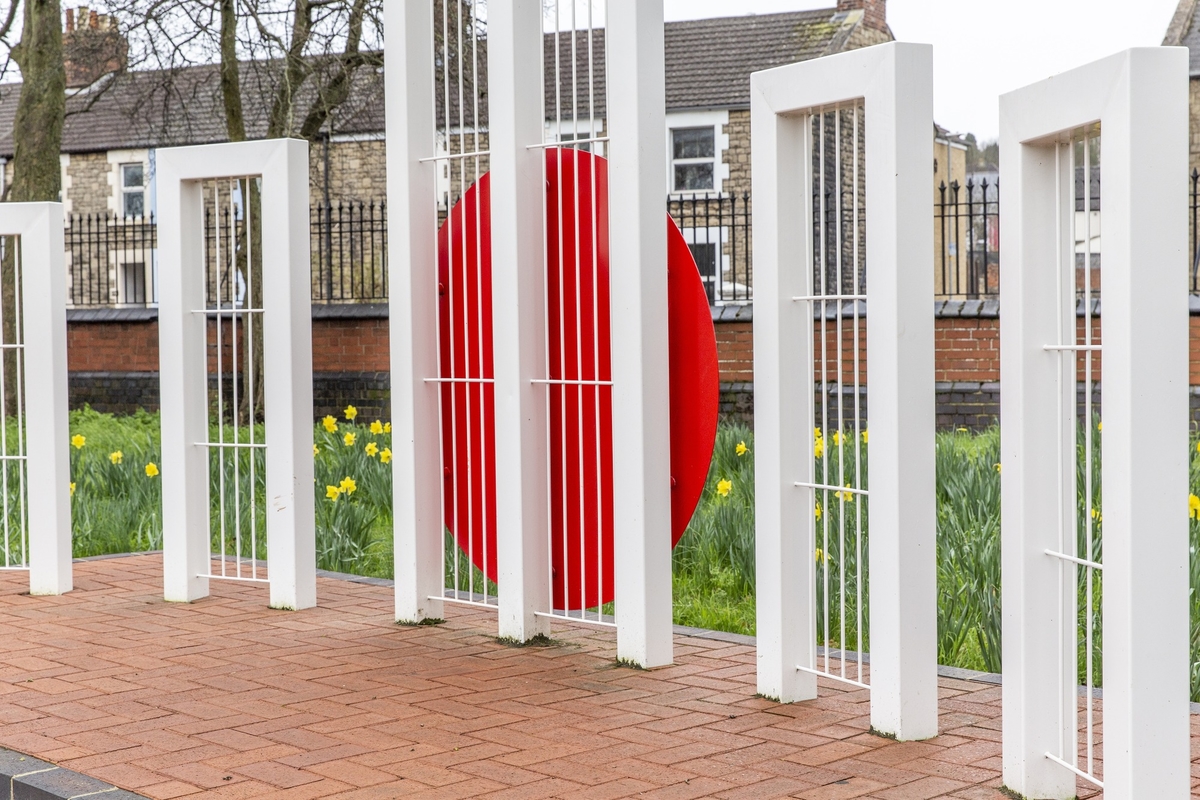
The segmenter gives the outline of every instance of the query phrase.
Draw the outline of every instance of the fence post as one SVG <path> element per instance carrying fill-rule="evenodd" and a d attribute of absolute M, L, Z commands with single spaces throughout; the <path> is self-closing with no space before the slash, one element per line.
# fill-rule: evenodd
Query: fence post
<path fill-rule="evenodd" d="M 15 455 L 25 455 L 27 499 L 21 501 L 27 509 L 27 519 L 21 521 L 29 550 L 21 554 L 28 568 L 31 595 L 58 595 L 73 590 L 69 447 L 68 438 L 66 319 L 64 298 L 66 290 L 62 204 L 58 203 L 0 203 L 0 235 L 17 237 L 18 253 L 13 253 L 15 290 L 18 340 L 4 344 L 23 344 L 23 350 L 16 350 L 17 381 L 23 372 L 24 399 L 18 395 L 18 416 L 23 412 L 26 434 Z M 6 541 L 4 566 L 13 566 Z"/>
<path fill-rule="evenodd" d="M 387 44 L 385 99 L 388 135 L 387 159 L 389 305 L 391 398 L 393 425 L 393 465 L 395 616 L 398 621 L 414 623 L 443 616 L 442 489 L 439 390 L 424 380 L 438 375 L 436 211 L 431 200 L 435 194 L 434 166 L 420 160 L 434 156 L 432 3 L 425 0 L 385 0 Z"/>
<path fill-rule="evenodd" d="M 661 203 L 667 168 L 662 138 L 665 127 L 663 0 L 612 0 L 608 8 L 608 101 L 610 136 L 610 216 L 611 286 L 620 287 L 611 302 L 613 363 L 614 537 L 618 657 L 648 668 L 672 663 L 673 657 L 671 553 L 669 374 L 667 311 L 666 237 Z"/>
<path fill-rule="evenodd" d="M 1005 786 L 1026 797 L 1074 798 L 1077 773 L 1095 784 L 1100 779 L 1078 763 L 1076 575 L 1079 563 L 1099 556 L 1076 553 L 1076 520 L 1076 282 L 1072 158 L 1073 132 L 1098 120 L 1103 141 L 1104 285 L 1103 573 L 1104 795 L 1115 800 L 1187 797 L 1190 789 L 1188 699 L 1188 455 L 1188 297 L 1185 264 L 1187 211 L 1172 188 L 1188 161 L 1187 49 L 1138 47 L 1000 97 L 1002 169 L 1005 183 L 1003 243 L 1011 261 L 1000 292 L 1005 313 L 1001 326 L 1003 581 L 1003 769 Z"/>
<path fill-rule="evenodd" d="M 535 613 L 550 610 L 548 489 L 549 451 L 546 388 L 532 383 L 545 373 L 547 324 L 545 295 L 543 150 L 528 147 L 543 140 L 542 0 L 493 0 L 488 10 L 489 123 L 491 163 L 492 322 L 495 401 L 496 519 L 499 619 L 499 636 L 524 641 L 549 632 L 549 620 Z"/>

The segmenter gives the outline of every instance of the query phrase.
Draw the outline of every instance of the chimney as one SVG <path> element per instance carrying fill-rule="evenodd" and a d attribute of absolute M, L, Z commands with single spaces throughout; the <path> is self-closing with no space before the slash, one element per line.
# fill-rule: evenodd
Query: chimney
<path fill-rule="evenodd" d="M 886 0 L 838 0 L 837 9 L 838 13 L 859 10 L 864 12 L 863 22 L 867 27 L 882 31 L 888 31 L 886 16 Z"/>
<path fill-rule="evenodd" d="M 127 67 L 128 51 L 128 41 L 119 31 L 114 17 L 100 13 L 84 5 L 76 9 L 67 9 L 63 39 L 63 54 L 67 88 L 73 89 L 83 88 L 91 85 L 105 75 L 122 71 Z"/>

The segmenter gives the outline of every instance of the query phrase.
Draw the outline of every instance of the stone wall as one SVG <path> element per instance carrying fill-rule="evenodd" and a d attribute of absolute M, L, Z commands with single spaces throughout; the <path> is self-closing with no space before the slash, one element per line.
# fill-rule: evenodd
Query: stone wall
<path fill-rule="evenodd" d="M 326 188 L 325 177 L 327 162 L 329 178 L 329 198 L 331 203 L 350 200 L 377 201 L 386 197 L 386 142 L 380 138 L 368 140 L 317 142 L 310 145 L 310 198 L 313 205 L 324 201 Z"/>
<path fill-rule="evenodd" d="M 113 190 L 109 177 L 112 167 L 107 158 L 107 153 L 79 153 L 68 155 L 64 177 L 63 196 L 68 202 L 67 213 L 74 215 L 103 213 L 108 211 Z"/>

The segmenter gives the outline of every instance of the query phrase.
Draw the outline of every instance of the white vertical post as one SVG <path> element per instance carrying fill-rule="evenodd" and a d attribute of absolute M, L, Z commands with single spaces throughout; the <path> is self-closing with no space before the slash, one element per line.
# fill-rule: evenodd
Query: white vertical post
<path fill-rule="evenodd" d="M 665 58 L 663 0 L 611 0 L 608 9 L 607 91 L 610 139 L 609 187 L 610 199 L 610 283 L 617 288 L 611 299 L 614 444 L 614 542 L 618 657 L 648 668 L 669 664 L 673 661 L 670 475 L 669 368 L 667 309 L 666 234 L 662 194 L 667 168 L 662 141 L 665 128 Z"/>
<path fill-rule="evenodd" d="M 872 727 L 906 741 L 937 736 L 936 478 L 935 473 L 934 318 L 930 308 L 933 295 L 933 229 L 929 207 L 919 199 L 927 196 L 933 156 L 932 134 L 933 102 L 931 47 L 895 47 L 886 88 L 868 97 L 866 112 L 867 289 L 868 392 L 870 437 L 871 535 L 869 539 Z"/>
<path fill-rule="evenodd" d="M 906 741 L 937 735 L 935 513 L 932 279 L 932 229 L 922 203 L 932 162 L 932 49 L 924 45 L 892 43 L 754 74 L 752 78 L 753 172 L 758 311 L 755 321 L 757 436 L 756 542 L 759 577 L 757 597 L 759 635 L 758 676 L 760 692 L 787 702 L 816 696 L 812 675 L 794 674 L 815 663 L 815 589 L 811 580 L 815 524 L 811 487 L 814 464 L 806 428 L 815 401 L 811 360 L 813 349 L 813 268 L 811 115 L 839 103 L 863 100 L 865 119 L 866 204 L 870 210 L 866 227 L 868 379 L 870 434 L 870 631 L 872 727 Z"/>
<path fill-rule="evenodd" d="M 68 411 L 68 390 L 65 301 L 66 295 L 63 232 L 63 206 L 59 203 L 0 203 L 0 235 L 19 237 L 19 285 L 14 295 L 22 305 L 19 311 L 24 349 L 17 366 L 24 369 L 25 442 L 36 442 L 36 447 L 26 446 L 27 529 L 31 595 L 53 595 L 68 592 L 73 588 Z"/>
<path fill-rule="evenodd" d="M 797 665 L 815 663 L 817 628 L 811 598 L 815 596 L 808 544 L 815 538 L 814 493 L 797 491 L 795 481 L 812 482 L 815 472 L 808 428 L 814 402 L 814 372 L 809 359 L 796 355 L 814 352 L 814 318 L 811 304 L 792 301 L 793 297 L 813 295 L 813 238 L 797 220 L 812 220 L 811 182 L 794 177 L 808 172 L 804 165 L 811 163 L 810 116 L 779 116 L 761 94 L 759 82 L 752 80 L 752 166 L 756 305 L 754 317 L 756 578 L 758 693 L 788 703 L 817 697 L 817 676 L 797 669 Z"/>
<path fill-rule="evenodd" d="M 158 151 L 160 280 L 161 284 L 159 319 L 163 465 L 164 593 L 167 601 L 191 601 L 207 595 L 210 576 L 207 321 L 211 316 L 206 307 L 202 180 L 261 175 L 262 181 L 261 220 L 255 220 L 247 210 L 247 226 L 261 226 L 265 414 L 271 418 L 266 426 L 266 502 L 267 556 L 271 607 L 299 610 L 315 605 L 315 535 L 312 445 L 311 303 L 308 201 L 308 142 L 285 139 L 163 149 Z M 253 308 L 242 308 L 241 315 L 257 314 Z"/>
<path fill-rule="evenodd" d="M 385 0 L 387 47 L 385 92 L 388 144 L 386 153 L 389 239 L 389 311 L 393 460 L 395 616 L 398 621 L 413 623 L 443 617 L 443 574 L 442 477 L 438 387 L 424 381 L 439 375 L 437 313 L 437 274 L 435 188 L 434 164 L 420 161 L 434 156 L 433 27 L 431 0 Z"/>
<path fill-rule="evenodd" d="M 1059 368 L 1059 353 L 1045 350 L 1062 334 L 1075 341 L 1073 246 L 1068 237 L 1074 175 L 1062 165 L 1070 130 L 1099 121 L 1102 135 L 1103 289 L 1104 710 L 1103 753 L 1105 796 L 1119 800 L 1187 797 L 1190 789 L 1188 699 L 1188 523 L 1183 501 L 1188 492 L 1188 341 L 1185 174 L 1188 148 L 1187 50 L 1182 48 L 1135 48 L 1001 97 L 1001 148 L 1005 184 L 1003 248 L 1018 255 L 1002 286 L 1002 467 L 1004 650 L 1004 783 L 1029 798 L 1066 798 L 1075 796 L 1075 775 L 1048 756 L 1074 757 L 1076 716 L 1075 619 L 1057 592 L 1075 593 L 1075 569 L 1045 551 L 1059 547 L 1055 530 L 1061 502 L 1075 503 L 1075 452 L 1064 453 L 1066 487 L 1060 491 L 1057 460 L 1046 456 L 1045 441 L 1055 441 L 1057 394 L 1069 380 L 1071 414 L 1062 420 L 1074 427 L 1074 369 Z M 1053 661 L 1061 654 L 1069 666 L 1058 670 Z M 1068 291 L 1056 300 L 1056 280 Z M 1056 323 L 1065 307 L 1069 322 Z"/>
<path fill-rule="evenodd" d="M 543 178 L 544 151 L 530 146 L 541 142 L 543 131 L 542 0 L 493 0 L 488 9 L 488 50 L 493 334 L 497 492 L 496 496 L 499 636 L 524 641 L 549 631 L 549 621 L 535 612 L 551 610 L 547 568 L 550 537 L 547 500 L 549 474 L 546 387 L 531 383 L 544 375 L 546 350 Z"/>
<path fill-rule="evenodd" d="M 203 201 L 201 184 L 183 179 L 186 165 L 162 149 L 158 153 L 158 194 L 160 409 L 162 471 L 164 592 L 166 601 L 189 602 L 208 596 L 211 551 L 209 537 L 209 458 L 207 449 L 195 445 L 208 440 L 207 354 L 206 315 L 191 312 L 205 307 L 204 272 Z"/>
<path fill-rule="evenodd" d="M 261 200 L 263 305 L 264 403 L 271 420 L 266 426 L 267 551 L 271 607 L 296 610 L 316 606 L 316 561 L 313 444 L 312 313 L 309 208 L 308 142 L 288 138 L 280 142 L 262 168 L 264 176 Z"/>

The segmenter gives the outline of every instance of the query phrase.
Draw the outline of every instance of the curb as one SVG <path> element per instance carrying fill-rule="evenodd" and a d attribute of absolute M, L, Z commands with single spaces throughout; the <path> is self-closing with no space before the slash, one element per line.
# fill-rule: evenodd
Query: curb
<path fill-rule="evenodd" d="M 0 800 L 74 800 L 93 797 L 97 800 L 147 800 L 143 796 L 119 788 L 99 780 L 11 750 L 0 748 Z"/>

